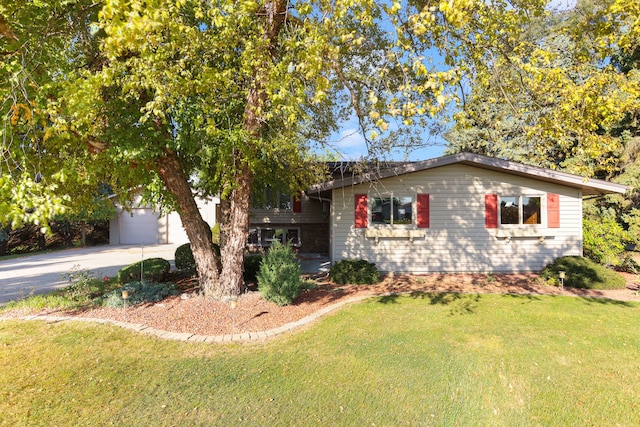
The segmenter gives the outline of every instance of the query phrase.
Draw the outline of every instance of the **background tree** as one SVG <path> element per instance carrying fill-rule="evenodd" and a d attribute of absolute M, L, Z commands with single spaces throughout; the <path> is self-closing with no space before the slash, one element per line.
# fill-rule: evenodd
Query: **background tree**
<path fill-rule="evenodd" d="M 625 141 L 616 130 L 624 119 L 640 109 L 639 98 L 640 81 L 637 72 L 625 72 L 611 60 L 616 56 L 633 52 L 638 31 L 637 2 L 618 0 L 583 0 L 573 9 L 559 12 L 535 10 L 494 10 L 478 13 L 479 23 L 493 13 L 504 15 L 506 23 L 517 22 L 519 27 L 506 30 L 489 28 L 484 32 L 485 54 L 477 57 L 475 49 L 466 47 L 468 40 L 461 41 L 462 58 L 467 58 L 471 79 L 466 87 L 471 88 L 471 94 L 463 99 L 461 111 L 456 117 L 456 124 L 447 137 L 452 143 L 450 151 L 474 148 L 539 165 L 567 170 L 589 176 L 607 177 L 618 169 L 618 159 L 624 148 Z M 508 17 L 525 13 L 526 20 Z"/>

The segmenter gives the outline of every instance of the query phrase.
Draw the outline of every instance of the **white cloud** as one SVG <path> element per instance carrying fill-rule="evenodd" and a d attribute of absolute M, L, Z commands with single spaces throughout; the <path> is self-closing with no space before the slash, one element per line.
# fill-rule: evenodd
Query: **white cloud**
<path fill-rule="evenodd" d="M 348 127 L 343 129 L 338 133 L 334 134 L 330 139 L 329 144 L 340 156 L 344 160 L 356 160 L 367 155 L 367 147 L 364 138 L 357 128 L 353 127 Z"/>
<path fill-rule="evenodd" d="M 352 148 L 359 147 L 366 149 L 366 145 L 363 137 L 358 129 L 352 128 L 347 129 L 343 129 L 339 134 L 335 142 L 336 148 L 341 149 L 348 149 Z"/>

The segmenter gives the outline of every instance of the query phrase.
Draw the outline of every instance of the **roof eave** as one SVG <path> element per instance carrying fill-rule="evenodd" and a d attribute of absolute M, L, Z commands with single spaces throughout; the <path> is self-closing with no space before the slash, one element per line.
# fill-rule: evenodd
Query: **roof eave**
<path fill-rule="evenodd" d="M 308 190 L 313 193 L 322 192 L 344 187 L 351 186 L 391 177 L 440 167 L 458 163 L 481 168 L 534 179 L 580 189 L 584 195 L 601 195 L 617 193 L 622 195 L 631 188 L 627 186 L 596 179 L 590 179 L 567 173 L 523 164 L 506 160 L 469 153 L 459 153 L 441 157 L 403 165 L 376 173 L 368 173 L 331 181 L 313 186 Z"/>

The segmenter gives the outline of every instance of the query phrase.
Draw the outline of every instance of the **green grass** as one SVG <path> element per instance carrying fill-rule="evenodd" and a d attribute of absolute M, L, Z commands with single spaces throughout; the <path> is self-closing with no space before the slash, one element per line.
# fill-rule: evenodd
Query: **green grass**
<path fill-rule="evenodd" d="M 599 425 L 636 425 L 640 424 L 640 308 L 639 304 L 565 297 L 437 294 L 377 298 L 346 308 L 301 331 L 260 344 L 217 345 L 163 341 L 113 327 L 91 324 L 0 321 L 0 425 L 147 425 L 151 426 L 178 425 L 319 425 L 387 426 L 406 425 Z"/>

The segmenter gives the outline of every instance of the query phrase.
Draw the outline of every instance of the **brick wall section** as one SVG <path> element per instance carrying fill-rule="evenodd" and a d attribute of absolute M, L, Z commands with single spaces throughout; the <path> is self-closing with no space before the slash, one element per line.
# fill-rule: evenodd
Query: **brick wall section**
<path fill-rule="evenodd" d="M 315 223 L 313 224 L 299 224 L 301 236 L 301 242 L 302 246 L 299 252 L 328 254 L 330 246 L 330 232 L 328 223 Z"/>
<path fill-rule="evenodd" d="M 300 235 L 301 247 L 297 249 L 297 252 L 304 253 L 314 253 L 329 254 L 330 243 L 329 222 L 325 223 L 302 223 L 298 224 L 284 223 L 272 223 L 268 224 L 268 228 L 278 229 L 279 228 L 298 228 L 300 231 Z M 262 223 L 251 223 L 249 228 L 256 227 L 261 227 L 265 229 L 266 225 Z"/>

